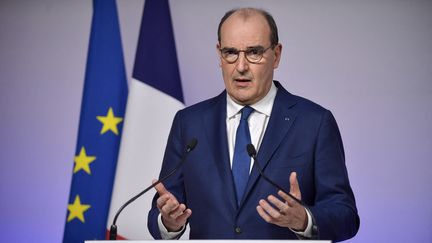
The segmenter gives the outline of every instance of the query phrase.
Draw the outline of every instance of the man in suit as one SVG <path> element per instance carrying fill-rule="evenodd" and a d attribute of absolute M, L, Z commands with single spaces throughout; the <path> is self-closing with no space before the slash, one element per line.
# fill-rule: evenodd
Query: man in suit
<path fill-rule="evenodd" d="M 165 182 L 155 187 L 157 191 L 148 219 L 148 228 L 155 239 L 175 239 L 181 236 L 188 222 L 190 226 L 190 239 L 278 239 L 317 238 L 338 241 L 353 237 L 359 229 L 359 219 L 345 164 L 343 146 L 336 122 L 331 112 L 308 100 L 291 94 L 283 88 L 279 82 L 273 80 L 273 71 L 278 67 L 283 47 L 278 41 L 277 27 L 271 15 L 261 9 L 243 8 L 227 12 L 219 24 L 217 49 L 226 90 L 218 96 L 181 110 L 175 116 L 168 140 L 160 176 L 166 175 L 181 161 L 187 144 L 193 138 L 198 139 L 198 145 L 188 156 L 184 166 Z M 246 152 L 246 145 L 252 143 L 258 150 L 257 158 L 266 176 L 308 206 L 303 206 L 263 178 Z"/>

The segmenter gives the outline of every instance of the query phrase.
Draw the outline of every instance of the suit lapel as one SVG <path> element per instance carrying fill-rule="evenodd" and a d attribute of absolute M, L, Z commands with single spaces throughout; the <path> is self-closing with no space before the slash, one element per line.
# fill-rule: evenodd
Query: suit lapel
<path fill-rule="evenodd" d="M 294 96 L 289 93 L 277 82 L 274 82 L 278 88 L 269 122 L 267 126 L 265 134 L 257 155 L 258 160 L 262 169 L 264 170 L 273 155 L 278 148 L 284 138 L 291 127 L 297 115 L 297 111 L 291 109 L 296 103 Z M 254 166 L 251 172 L 245 192 L 246 193 L 245 197 L 246 199 L 259 177 L 259 173 L 255 166 Z"/>
<path fill-rule="evenodd" d="M 226 127 L 226 93 L 225 91 L 216 98 L 214 103 L 203 113 L 203 117 L 204 129 L 207 136 L 207 140 L 210 150 L 213 154 L 214 160 L 224 188 L 226 188 L 229 206 L 233 209 L 237 209 L 237 200 L 236 202 L 234 183 L 229 158 Z M 297 111 L 291 108 L 297 103 L 294 96 L 289 93 L 277 82 L 275 83 L 278 88 L 269 122 L 262 142 L 257 155 L 258 160 L 263 171 L 267 165 L 289 130 L 297 115 Z M 259 177 L 259 173 L 254 165 L 246 187 L 245 195 L 243 199 L 246 200 Z M 243 201 L 237 211 L 239 213 L 244 201 Z"/>
<path fill-rule="evenodd" d="M 213 154 L 214 160 L 224 188 L 226 188 L 230 206 L 234 209 L 238 207 L 236 202 L 234 186 L 229 158 L 228 145 L 226 122 L 226 93 L 225 91 L 217 97 L 215 103 L 208 108 L 203 115 L 204 129 L 207 136 L 207 141 L 209 145 L 209 149 Z"/>

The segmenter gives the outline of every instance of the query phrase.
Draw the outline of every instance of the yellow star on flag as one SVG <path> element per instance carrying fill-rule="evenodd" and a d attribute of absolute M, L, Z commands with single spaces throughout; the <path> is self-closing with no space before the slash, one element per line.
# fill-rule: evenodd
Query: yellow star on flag
<path fill-rule="evenodd" d="M 118 135 L 118 130 L 117 125 L 124 119 L 120 117 L 115 117 L 113 111 L 112 107 L 110 107 L 106 116 L 97 116 L 97 120 L 99 120 L 103 125 L 101 132 L 101 134 L 103 134 L 110 130 L 111 131 L 115 134 Z"/>
<path fill-rule="evenodd" d="M 84 147 L 82 147 L 78 156 L 75 156 L 74 161 L 75 162 L 74 173 L 75 173 L 82 169 L 83 170 L 89 174 L 91 174 L 89 164 L 93 162 L 97 158 L 94 156 L 88 156 Z"/>
<path fill-rule="evenodd" d="M 67 220 L 67 222 L 69 222 L 75 218 L 78 218 L 81 222 L 85 223 L 84 214 L 84 212 L 88 210 L 91 206 L 86 204 L 81 204 L 80 198 L 79 195 L 77 195 L 74 200 L 73 204 L 69 204 L 68 207 L 69 214 Z"/>

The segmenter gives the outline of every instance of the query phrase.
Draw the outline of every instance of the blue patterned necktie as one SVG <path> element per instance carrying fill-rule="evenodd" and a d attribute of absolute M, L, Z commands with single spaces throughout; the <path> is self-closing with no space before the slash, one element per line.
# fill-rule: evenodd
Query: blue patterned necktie
<path fill-rule="evenodd" d="M 234 181 L 236 188 L 237 201 L 239 205 L 243 197 L 244 191 L 249 178 L 250 162 L 251 159 L 247 152 L 246 146 L 251 143 L 251 139 L 250 134 L 248 123 L 248 118 L 254 109 L 246 105 L 241 111 L 242 115 L 240 121 L 236 134 L 236 139 L 234 149 L 234 154 L 233 159 L 232 170 Z"/>

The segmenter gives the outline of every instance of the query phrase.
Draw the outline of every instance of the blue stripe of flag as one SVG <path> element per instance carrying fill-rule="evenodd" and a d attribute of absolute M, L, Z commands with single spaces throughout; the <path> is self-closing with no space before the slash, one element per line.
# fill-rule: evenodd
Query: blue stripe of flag
<path fill-rule="evenodd" d="M 95 117 L 100 116 L 106 116 L 111 106 L 114 116 L 124 118 L 128 90 L 127 85 L 118 19 L 115 0 L 93 0 L 93 15 L 83 93 L 79 128 L 76 155 L 80 153 L 81 148 L 84 147 L 88 156 L 95 156 L 96 160 L 89 165 L 92 174 L 86 173 L 83 169 L 73 174 L 71 188 L 68 205 L 73 204 L 78 194 L 82 203 L 91 207 L 83 213 L 85 223 L 77 218 L 65 223 L 65 228 L 63 242 L 83 242 L 84 240 L 105 239 L 107 221 L 115 172 L 122 127 L 123 122 L 118 123 L 119 135 L 114 134 L 111 130 L 101 135 L 102 123 Z M 67 218 L 71 215 L 68 209 Z"/>
<path fill-rule="evenodd" d="M 184 103 L 183 95 L 179 71 L 175 44 L 170 12 L 169 5 L 167 0 L 146 0 L 144 10 L 141 26 L 133 73 L 133 77 L 171 96 Z"/>

